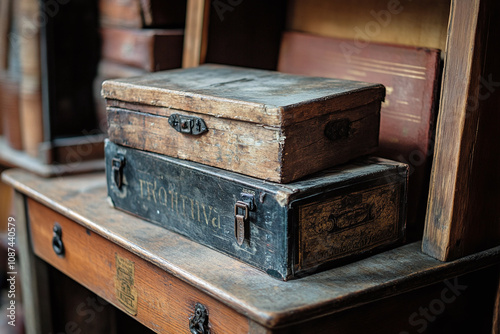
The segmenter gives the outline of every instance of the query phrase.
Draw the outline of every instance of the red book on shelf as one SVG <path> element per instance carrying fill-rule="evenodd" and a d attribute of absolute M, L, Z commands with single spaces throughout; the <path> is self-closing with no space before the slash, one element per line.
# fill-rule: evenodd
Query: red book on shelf
<path fill-rule="evenodd" d="M 408 206 L 408 239 L 420 238 L 423 227 L 432 154 L 434 127 L 437 109 L 440 67 L 441 59 L 439 50 L 396 45 L 391 45 L 339 39 L 296 32 L 286 32 L 283 37 L 279 59 L 278 70 L 286 73 L 326 77 L 377 83 L 386 85 L 386 98 L 381 110 L 380 141 L 380 149 L 378 155 L 403 162 L 408 163 L 410 167 Z"/>

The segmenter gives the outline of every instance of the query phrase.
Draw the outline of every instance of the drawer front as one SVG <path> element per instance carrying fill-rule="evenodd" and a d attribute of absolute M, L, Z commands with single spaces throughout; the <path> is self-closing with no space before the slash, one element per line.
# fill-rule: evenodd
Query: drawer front
<path fill-rule="evenodd" d="M 209 326 L 213 333 L 249 333 L 249 321 L 242 315 L 195 288 L 148 262 L 41 204 L 28 198 L 28 208 L 32 241 L 35 254 L 65 274 L 158 333 L 191 333 L 190 326 Z M 204 317 L 205 311 L 208 315 L 208 323 Z"/>

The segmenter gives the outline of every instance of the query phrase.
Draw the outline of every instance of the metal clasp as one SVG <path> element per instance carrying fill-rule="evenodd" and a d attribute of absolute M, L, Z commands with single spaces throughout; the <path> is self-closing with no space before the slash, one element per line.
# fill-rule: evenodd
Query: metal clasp
<path fill-rule="evenodd" d="M 208 129 L 203 119 L 196 117 L 177 114 L 172 114 L 169 118 L 169 124 L 177 131 L 181 133 L 196 135 L 199 135 L 209 130 Z"/>
<path fill-rule="evenodd" d="M 112 160 L 112 170 L 114 182 L 118 189 L 121 189 L 123 182 L 123 168 L 125 164 L 125 157 L 122 155 L 116 155 Z"/>
<path fill-rule="evenodd" d="M 234 209 L 235 219 L 235 236 L 238 244 L 240 247 L 243 243 L 247 234 L 246 231 L 246 226 L 248 221 L 249 215 L 249 209 L 250 209 L 248 204 L 242 201 L 238 201 L 235 205 Z M 242 215 L 240 212 L 241 209 Z"/>

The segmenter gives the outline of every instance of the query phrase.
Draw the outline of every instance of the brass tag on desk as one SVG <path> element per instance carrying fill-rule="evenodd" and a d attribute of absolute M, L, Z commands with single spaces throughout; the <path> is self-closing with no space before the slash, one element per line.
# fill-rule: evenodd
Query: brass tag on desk
<path fill-rule="evenodd" d="M 116 275 L 114 279 L 115 291 L 116 296 L 120 303 L 125 307 L 126 311 L 132 315 L 136 315 L 137 313 L 138 302 L 137 301 L 137 291 L 134 285 L 135 269 L 134 262 L 122 257 L 115 252 L 115 257 Z"/>

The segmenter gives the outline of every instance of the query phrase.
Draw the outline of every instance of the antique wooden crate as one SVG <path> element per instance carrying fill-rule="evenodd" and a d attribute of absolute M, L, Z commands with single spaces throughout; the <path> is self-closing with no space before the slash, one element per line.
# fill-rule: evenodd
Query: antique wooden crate
<path fill-rule="evenodd" d="M 377 148 L 379 131 L 380 105 L 386 93 L 383 85 L 332 79 L 305 77 L 266 71 L 218 65 L 205 65 L 197 68 L 183 69 L 150 74 L 141 77 L 104 81 L 102 93 L 107 101 L 109 137 L 114 143 L 197 162 L 275 182 L 288 183 L 315 172 L 369 153 Z"/>
<path fill-rule="evenodd" d="M 195 241 L 239 259 L 260 269 L 277 278 L 285 280 L 313 273 L 343 262 L 351 258 L 398 243 L 404 237 L 407 182 L 408 170 L 405 164 L 377 158 L 368 158 L 321 172 L 304 180 L 285 185 L 262 180 L 187 161 L 117 145 L 107 140 L 106 147 L 106 171 L 109 197 L 116 208 L 143 218 L 186 236 Z"/>

